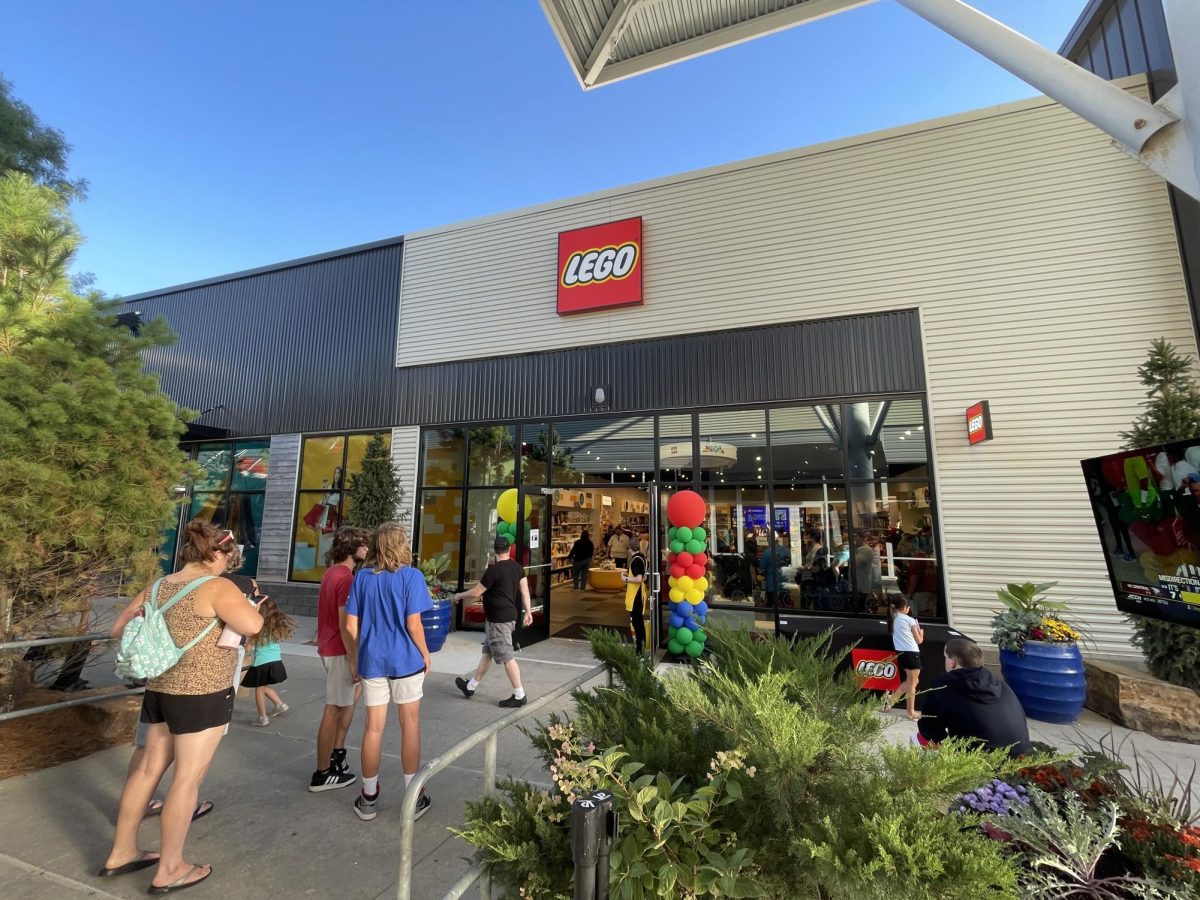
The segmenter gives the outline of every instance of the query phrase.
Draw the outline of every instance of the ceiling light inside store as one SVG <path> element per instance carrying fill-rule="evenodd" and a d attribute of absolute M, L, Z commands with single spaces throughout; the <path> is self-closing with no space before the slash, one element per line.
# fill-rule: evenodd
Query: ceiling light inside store
<path fill-rule="evenodd" d="M 761 462 L 761 456 L 756 456 L 756 460 L 757 462 Z"/>
<path fill-rule="evenodd" d="M 753 433 L 749 436 L 752 438 L 757 438 L 757 434 L 755 433 Z"/>
<path fill-rule="evenodd" d="M 907 430 L 906 429 L 905 434 L 910 436 L 912 435 L 912 431 L 911 430 Z"/>

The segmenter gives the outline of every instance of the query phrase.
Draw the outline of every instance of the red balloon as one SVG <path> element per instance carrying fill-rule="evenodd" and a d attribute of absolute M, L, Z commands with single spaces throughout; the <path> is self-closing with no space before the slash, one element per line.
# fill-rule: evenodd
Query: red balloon
<path fill-rule="evenodd" d="M 693 528 L 701 525 L 704 521 L 706 510 L 706 505 L 702 497 L 694 491 L 689 490 L 675 492 L 668 501 L 667 510 L 668 519 L 673 526 Z"/>
<path fill-rule="evenodd" d="M 701 566 L 700 566 L 694 564 L 687 567 L 686 571 L 686 575 L 694 579 L 697 579 L 703 577 L 705 573 L 705 569 Z"/>
<path fill-rule="evenodd" d="M 693 555 L 685 551 L 677 554 L 675 562 L 684 567 L 692 565 L 694 561 Z"/>
<path fill-rule="evenodd" d="M 679 578 L 686 574 L 686 568 L 678 564 L 673 564 L 670 568 L 670 574 L 672 577 Z"/>
<path fill-rule="evenodd" d="M 667 555 L 667 563 L 673 565 L 676 561 L 677 554 L 669 552 Z"/>
<path fill-rule="evenodd" d="M 701 552 L 693 555 L 692 558 L 692 563 L 704 569 L 708 565 L 708 557 L 706 553 Z"/>

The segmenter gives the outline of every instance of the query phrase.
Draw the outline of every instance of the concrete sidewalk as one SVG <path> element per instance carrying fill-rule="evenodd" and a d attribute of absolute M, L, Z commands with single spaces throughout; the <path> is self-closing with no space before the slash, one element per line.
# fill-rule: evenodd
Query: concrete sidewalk
<path fill-rule="evenodd" d="M 394 896 L 399 840 L 399 803 L 403 783 L 399 760 L 399 732 L 393 716 L 386 733 L 378 819 L 362 823 L 350 809 L 357 787 L 311 795 L 305 788 L 315 765 L 315 734 L 324 703 L 324 675 L 314 647 L 296 643 L 284 647 L 289 678 L 279 691 L 292 710 L 264 728 L 250 726 L 254 701 L 239 699 L 229 736 L 222 742 L 201 794 L 216 805 L 212 813 L 192 824 L 186 852 L 188 860 L 215 866 L 211 880 L 186 896 L 237 896 L 246 900 L 278 900 L 295 897 L 384 898 Z M 107 854 L 131 748 L 120 747 L 63 765 L 0 782 L 0 896 L 8 900 L 46 900 L 79 896 L 143 898 L 153 870 L 103 880 L 94 877 Z M 471 702 L 462 697 L 452 680 L 479 662 L 479 636 L 466 632 L 454 634 L 433 658 L 422 707 L 423 758 L 428 759 L 508 712 L 495 704 L 512 692 L 502 671 L 492 671 Z M 463 802 L 482 793 L 482 748 L 434 778 L 428 789 L 434 805 L 417 826 L 414 898 L 438 898 L 468 868 L 471 848 L 446 830 L 463 822 Z M 524 685 L 533 698 L 575 678 L 595 665 L 588 643 L 555 639 L 520 653 Z M 499 741 L 499 775 L 550 783 L 524 735 L 512 728 Z M 363 713 L 359 709 L 349 739 L 351 768 L 357 773 Z M 141 830 L 144 848 L 158 847 L 158 820 L 148 819 Z M 294 641 L 307 640 L 311 621 L 302 620 Z"/>
<path fill-rule="evenodd" d="M 215 804 L 214 812 L 194 824 L 188 838 L 187 859 L 215 866 L 212 879 L 187 897 L 235 895 L 246 900 L 277 900 L 301 897 L 379 900 L 394 896 L 399 834 L 398 808 L 402 785 L 398 727 L 391 719 L 385 741 L 379 818 L 362 823 L 350 809 L 358 786 L 314 795 L 305 790 L 315 763 L 315 733 L 324 703 L 324 674 L 310 639 L 315 621 L 300 619 L 295 642 L 284 646 L 289 678 L 280 691 L 292 710 L 263 729 L 247 725 L 254 713 L 252 700 L 239 699 L 230 735 L 223 741 L 201 795 Z M 152 870 L 103 881 L 94 877 L 107 852 L 131 748 L 121 747 L 33 774 L 0 781 L 0 897 L 9 900 L 45 900 L 83 896 L 130 898 L 144 896 Z M 435 655 L 422 706 L 423 758 L 429 759 L 507 712 L 495 704 L 510 693 L 502 672 L 493 671 L 471 702 L 454 687 L 453 678 L 474 668 L 479 656 L 479 635 L 460 631 Z M 464 801 L 479 796 L 482 783 L 482 748 L 431 780 L 432 810 L 418 823 L 413 897 L 435 900 L 468 868 L 472 849 L 446 830 L 462 823 Z M 1162 741 L 1122 729 L 1086 710 L 1077 727 L 1030 722 L 1034 738 L 1068 749 L 1081 732 L 1094 738 L 1113 733 L 1128 759 L 1133 746 L 1161 773 L 1169 766 L 1187 775 L 1200 757 L 1200 746 Z M 520 653 L 524 684 L 535 698 L 596 665 L 587 642 L 553 639 Z M 550 783 L 525 736 L 511 728 L 499 743 L 499 775 Z M 899 714 L 889 714 L 885 737 L 895 742 L 907 741 L 917 727 Z M 350 734 L 352 770 L 359 772 L 357 753 L 362 725 L 361 709 Z M 143 824 L 143 847 L 158 847 L 157 819 Z"/>

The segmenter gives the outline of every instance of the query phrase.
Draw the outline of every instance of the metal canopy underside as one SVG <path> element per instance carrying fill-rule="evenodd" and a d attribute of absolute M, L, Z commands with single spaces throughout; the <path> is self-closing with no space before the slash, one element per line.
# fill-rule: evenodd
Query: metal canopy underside
<path fill-rule="evenodd" d="M 586 90 L 849 9 L 868 4 L 874 0 L 540 0 L 545 13 L 582 87 Z"/>

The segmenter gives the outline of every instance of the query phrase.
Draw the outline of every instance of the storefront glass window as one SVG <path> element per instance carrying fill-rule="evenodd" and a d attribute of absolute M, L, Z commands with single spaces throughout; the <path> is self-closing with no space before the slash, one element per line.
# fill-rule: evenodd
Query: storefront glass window
<path fill-rule="evenodd" d="M 318 582 L 326 570 L 325 556 L 332 546 L 335 531 L 345 522 L 348 511 L 345 490 L 350 478 L 361 470 L 362 459 L 372 434 L 308 436 L 303 441 L 293 538 L 290 578 L 295 581 Z M 381 432 L 386 446 L 390 448 L 391 432 Z"/>
<path fill-rule="evenodd" d="M 773 480 L 778 485 L 819 481 L 823 479 L 841 480 L 843 476 L 843 461 L 841 439 L 835 423 L 841 417 L 832 412 L 830 406 L 806 406 L 773 408 L 769 411 Z"/>
<path fill-rule="evenodd" d="M 689 415 L 659 416 L 659 457 L 660 479 L 665 482 L 675 482 L 692 481 L 694 439 L 693 434 L 693 417 Z"/>
<path fill-rule="evenodd" d="M 845 437 L 850 479 L 899 477 L 914 478 L 928 478 L 928 449 L 924 408 L 920 399 L 860 402 L 845 405 Z"/>
<path fill-rule="evenodd" d="M 937 549 L 929 485 L 921 482 L 879 482 L 850 485 L 853 520 L 851 547 L 854 611 L 869 614 L 886 613 L 888 602 L 898 594 L 908 597 L 916 616 L 939 617 L 943 614 Z"/>
<path fill-rule="evenodd" d="M 768 465 L 766 413 L 762 410 L 736 410 L 701 414 L 699 418 L 699 441 L 701 481 L 705 483 L 747 483 L 762 484 L 767 480 L 764 474 L 769 471 Z"/>
<path fill-rule="evenodd" d="M 463 428 L 446 427 L 424 430 L 422 437 L 422 456 L 421 483 L 427 486 L 461 486 L 464 482 L 466 434 Z"/>
<path fill-rule="evenodd" d="M 553 451 L 551 432 L 548 424 L 534 424 L 521 425 L 521 481 L 525 484 L 543 485 L 547 483 Z"/>
<path fill-rule="evenodd" d="M 758 568 L 759 557 L 770 545 L 769 508 L 766 490 L 756 487 L 723 487 L 710 485 L 699 488 L 708 508 L 708 519 L 705 524 L 711 561 L 705 600 L 710 604 L 736 604 L 742 606 L 766 606 L 765 587 Z"/>
<path fill-rule="evenodd" d="M 448 554 L 449 562 L 442 580 L 449 585 L 457 585 L 461 557 L 460 546 L 462 531 L 462 512 L 463 494 L 462 490 L 426 489 L 421 493 L 421 507 L 417 545 L 421 560 L 430 560 L 443 554 Z"/>
<path fill-rule="evenodd" d="M 468 476 L 470 485 L 513 485 L 515 476 L 515 445 L 517 438 L 516 427 L 511 425 L 474 426 L 468 430 Z"/>
<path fill-rule="evenodd" d="M 233 531 L 236 542 L 242 546 L 244 563 L 239 573 L 253 576 L 257 574 L 265 489 L 269 474 L 269 441 L 259 440 L 242 442 L 198 445 L 195 450 L 195 459 L 204 471 L 195 484 L 185 508 L 185 519 L 199 519 Z M 173 568 L 178 529 L 172 528 L 164 535 L 164 569 Z"/>
<path fill-rule="evenodd" d="M 643 483 L 652 480 L 653 463 L 653 417 L 639 418 L 615 418 L 559 422 L 554 425 L 555 446 L 552 483 L 561 485 Z"/>
<path fill-rule="evenodd" d="M 775 484 L 774 497 L 774 519 L 778 544 L 786 551 L 786 560 L 782 568 L 782 590 L 781 605 L 786 608 L 843 613 L 850 611 L 850 585 L 847 567 L 850 556 L 849 522 L 845 487 L 841 484 L 795 485 Z"/>

